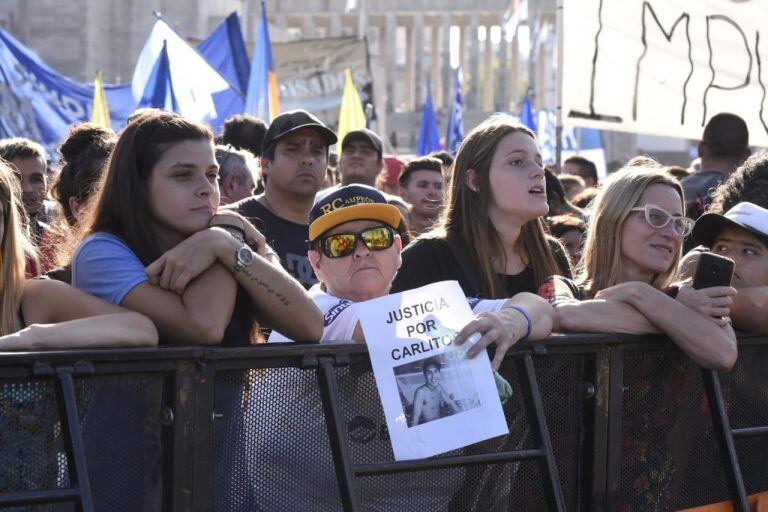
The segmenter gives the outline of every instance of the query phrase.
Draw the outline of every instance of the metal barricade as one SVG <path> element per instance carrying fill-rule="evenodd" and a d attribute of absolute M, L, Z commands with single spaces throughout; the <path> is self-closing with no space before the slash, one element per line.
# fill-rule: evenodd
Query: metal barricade
<path fill-rule="evenodd" d="M 111 510 L 247 511 L 260 510 L 675 510 L 733 498 L 728 460 L 718 448 L 718 438 L 730 434 L 719 420 L 713 423 L 701 370 L 664 338 L 608 335 L 553 336 L 545 341 L 516 348 L 507 357 L 500 373 L 513 385 L 514 395 L 504 407 L 509 434 L 423 461 L 395 462 L 365 345 L 289 345 L 236 348 L 164 348 L 7 354 L 0 355 L 0 510 L 27 511 Z M 742 471 L 745 494 L 768 490 L 768 439 L 756 436 L 768 422 L 768 338 L 740 338 L 740 357 L 733 371 L 719 374 L 722 411 L 732 428 L 735 459 Z"/>

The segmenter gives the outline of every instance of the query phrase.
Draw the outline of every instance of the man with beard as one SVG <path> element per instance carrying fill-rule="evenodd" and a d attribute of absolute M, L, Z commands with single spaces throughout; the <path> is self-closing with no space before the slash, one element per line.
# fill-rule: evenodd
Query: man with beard
<path fill-rule="evenodd" d="M 265 237 L 268 244 L 275 249 L 284 268 L 307 289 L 317 281 L 307 256 L 306 243 L 308 236 L 308 220 L 315 196 L 324 182 L 328 162 L 329 146 L 337 142 L 337 136 L 315 116 L 304 110 L 295 110 L 282 113 L 273 120 L 263 139 L 261 164 L 265 188 L 264 194 L 245 199 L 228 207 L 249 219 Z"/>
<path fill-rule="evenodd" d="M 405 166 L 399 179 L 399 194 L 411 207 L 410 231 L 413 235 L 417 236 L 430 230 L 438 219 L 443 206 L 444 195 L 442 163 L 439 159 L 432 157 L 423 157 L 412 160 Z"/>

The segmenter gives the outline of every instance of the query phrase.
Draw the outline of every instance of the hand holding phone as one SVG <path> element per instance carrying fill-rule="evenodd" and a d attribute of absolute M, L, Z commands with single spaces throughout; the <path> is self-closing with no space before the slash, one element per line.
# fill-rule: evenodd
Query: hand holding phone
<path fill-rule="evenodd" d="M 678 291 L 677 300 L 689 307 L 696 310 L 702 314 L 712 317 L 718 325 L 722 327 L 730 323 L 730 307 L 733 297 L 737 291 L 731 287 L 730 283 L 734 268 L 734 262 L 727 258 L 711 253 L 701 253 L 699 259 L 692 284 L 688 282 L 683 284 Z"/>
<path fill-rule="evenodd" d="M 716 286 L 730 286 L 735 264 L 733 260 L 710 252 L 705 252 L 700 255 L 693 280 L 693 288 L 698 289 L 708 288 Z"/>

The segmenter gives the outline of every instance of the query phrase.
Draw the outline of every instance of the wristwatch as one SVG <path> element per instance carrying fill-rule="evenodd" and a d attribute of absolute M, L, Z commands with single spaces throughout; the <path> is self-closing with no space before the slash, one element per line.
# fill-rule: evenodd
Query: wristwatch
<path fill-rule="evenodd" d="M 254 260 L 254 256 L 252 250 L 246 245 L 244 245 L 237 250 L 235 256 L 235 264 L 236 268 L 240 270 L 244 269 L 248 267 L 252 264 Z"/>

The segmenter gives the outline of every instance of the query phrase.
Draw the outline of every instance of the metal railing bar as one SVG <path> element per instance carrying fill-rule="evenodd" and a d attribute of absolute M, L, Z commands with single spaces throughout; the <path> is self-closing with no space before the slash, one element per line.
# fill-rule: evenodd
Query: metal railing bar
<path fill-rule="evenodd" d="M 409 461 L 355 465 L 354 470 L 355 475 L 363 477 L 388 474 L 441 469 L 483 464 L 494 464 L 518 461 L 526 461 L 546 456 L 542 449 L 524 450 L 501 452 L 477 455 L 471 455 Z"/>
<path fill-rule="evenodd" d="M 734 429 L 733 428 L 731 432 L 734 438 L 735 437 L 741 438 L 745 437 L 768 436 L 768 425 L 766 426 L 749 427 Z"/>
<path fill-rule="evenodd" d="M 339 401 L 339 395 L 334 370 L 334 360 L 329 357 L 321 357 L 319 361 L 319 366 L 317 372 L 318 380 L 333 459 L 343 507 L 345 511 L 355 511 L 360 509 L 353 471 L 351 454 L 346 435 L 343 429 L 343 418 Z"/>

